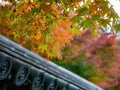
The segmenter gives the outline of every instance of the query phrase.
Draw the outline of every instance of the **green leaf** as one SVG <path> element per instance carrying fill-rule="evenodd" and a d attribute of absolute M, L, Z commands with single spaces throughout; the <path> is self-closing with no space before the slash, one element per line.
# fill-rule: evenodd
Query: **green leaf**
<path fill-rule="evenodd" d="M 49 57 L 53 57 L 54 55 L 52 51 L 49 51 L 48 54 Z"/>
<path fill-rule="evenodd" d="M 99 21 L 100 17 L 100 15 L 98 14 L 94 15 L 92 15 L 92 20 L 96 20 Z"/>
<path fill-rule="evenodd" d="M 86 19 L 88 20 L 83 21 L 82 26 L 83 28 L 87 28 L 88 27 L 89 28 L 94 27 L 94 21 L 90 19 Z"/>
<path fill-rule="evenodd" d="M 120 31 L 120 24 L 115 25 L 114 27 L 116 31 L 116 32 Z"/>
<path fill-rule="evenodd" d="M 40 47 L 42 49 L 42 53 L 43 52 L 47 50 L 47 45 L 45 44 L 41 44 Z"/>
<path fill-rule="evenodd" d="M 95 30 L 94 29 L 92 33 L 94 36 L 98 36 L 98 32 Z"/>
<path fill-rule="evenodd" d="M 53 42 L 53 40 L 51 36 L 50 35 L 46 35 L 45 40 L 47 42 Z"/>
<path fill-rule="evenodd" d="M 26 21 L 29 17 L 30 15 L 30 14 L 24 14 L 24 16 L 23 16 Z"/>
<path fill-rule="evenodd" d="M 32 14 L 40 12 L 39 11 L 39 9 L 37 8 L 33 8 L 31 11 Z"/>
<path fill-rule="evenodd" d="M 101 18 L 99 22 L 100 24 L 101 25 L 105 27 L 108 27 L 106 26 L 110 25 L 110 20 L 109 19 L 105 19 Z"/>
<path fill-rule="evenodd" d="M 3 9 L 1 11 L 3 15 L 5 15 L 10 11 L 8 7 L 3 7 Z"/>
<path fill-rule="evenodd" d="M 85 15 L 89 13 L 89 11 L 87 7 L 83 7 L 83 9 L 82 7 L 79 13 L 81 15 Z"/>
<path fill-rule="evenodd" d="M 76 15 L 78 16 L 74 16 L 72 19 L 72 22 L 76 23 L 75 22 L 81 23 L 79 22 L 83 19 L 79 16 L 81 15 Z"/>

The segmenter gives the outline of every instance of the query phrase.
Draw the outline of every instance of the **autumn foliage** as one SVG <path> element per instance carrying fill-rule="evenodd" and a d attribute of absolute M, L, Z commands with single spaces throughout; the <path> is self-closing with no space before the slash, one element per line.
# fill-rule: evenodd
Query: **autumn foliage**
<path fill-rule="evenodd" d="M 112 34 L 108 33 L 98 32 L 98 36 L 96 37 L 93 35 L 91 30 L 89 29 L 87 29 L 83 31 L 81 36 L 75 36 L 75 39 L 73 41 L 71 46 L 64 50 L 63 55 L 64 57 L 63 62 L 66 65 L 71 62 L 74 63 L 72 67 L 72 63 L 71 66 L 65 67 L 71 70 L 73 69 L 70 69 L 76 67 L 78 66 L 78 68 L 82 68 L 82 66 L 79 66 L 81 62 L 87 63 L 86 64 L 86 68 L 90 65 L 96 69 L 93 69 L 91 68 L 92 73 L 94 73 L 95 74 L 91 74 L 90 69 L 85 69 L 84 72 L 88 72 L 87 73 L 91 75 L 87 77 L 84 74 L 80 73 L 82 71 L 77 72 L 76 70 L 72 71 L 82 76 L 95 83 L 103 88 L 107 89 L 108 88 L 116 86 L 119 86 L 120 82 L 120 56 L 119 54 L 120 50 L 118 42 L 119 42 L 116 38 L 116 34 Z M 78 70 L 80 69 L 76 69 Z"/>
<path fill-rule="evenodd" d="M 104 26 L 105 28 L 108 24 L 111 28 L 112 27 L 116 24 L 118 17 L 114 10 L 108 1 L 100 0 L 49 0 L 40 0 L 42 1 L 36 0 L 22 0 L 18 1 L 14 0 L 4 0 L 4 4 L 1 4 L 0 11 L 0 33 L 15 41 L 20 44 L 29 49 L 49 59 L 53 57 L 57 57 L 62 58 L 61 50 L 67 45 L 70 45 L 71 40 L 73 40 L 73 39 L 76 34 L 80 34 L 80 31 L 85 29 L 86 28 L 92 28 L 93 32 L 95 33 L 97 28 L 100 26 Z M 5 4 L 5 1 L 9 2 L 7 3 L 9 4 Z"/>

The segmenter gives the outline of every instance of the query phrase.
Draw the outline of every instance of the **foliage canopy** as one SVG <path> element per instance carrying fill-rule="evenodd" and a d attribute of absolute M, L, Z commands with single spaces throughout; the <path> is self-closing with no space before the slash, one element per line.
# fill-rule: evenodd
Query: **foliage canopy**
<path fill-rule="evenodd" d="M 22 45 L 35 52 L 42 55 L 47 58 L 52 57 L 61 57 L 61 51 L 66 45 L 70 45 L 70 41 L 73 39 L 76 34 L 80 34 L 82 30 L 86 28 L 90 28 L 93 30 L 93 34 L 96 34 L 96 30 L 97 30 L 99 26 L 107 27 L 108 25 L 112 28 L 113 26 L 117 24 L 118 16 L 111 5 L 110 4 L 108 0 L 5 0 L 3 1 L 8 1 L 10 3 L 7 5 L 2 5 L 0 8 L 0 33 L 1 33 L 11 39 Z M 118 31 L 118 27 L 116 27 L 117 29 Z"/>

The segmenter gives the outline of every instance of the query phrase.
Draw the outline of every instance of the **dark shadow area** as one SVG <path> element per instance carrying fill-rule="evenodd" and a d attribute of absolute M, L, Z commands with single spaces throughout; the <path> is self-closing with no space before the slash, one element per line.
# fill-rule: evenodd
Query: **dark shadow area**
<path fill-rule="evenodd" d="M 0 90 L 30 90 L 28 86 L 24 85 L 18 86 L 14 85 L 12 81 L 8 80 L 4 80 L 0 81 Z"/>

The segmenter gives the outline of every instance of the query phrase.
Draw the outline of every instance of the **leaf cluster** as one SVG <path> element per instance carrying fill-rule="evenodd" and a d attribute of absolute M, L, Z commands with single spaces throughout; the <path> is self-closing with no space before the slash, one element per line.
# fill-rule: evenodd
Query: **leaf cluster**
<path fill-rule="evenodd" d="M 115 25 L 118 18 L 118 16 L 110 4 L 107 0 L 39 0 L 4 0 L 9 2 L 9 4 L 2 6 L 0 6 L 0 33 L 15 41 L 20 44 L 29 49 L 49 59 L 53 57 L 57 57 L 61 58 L 62 56 L 62 50 L 65 46 L 70 45 L 71 40 L 73 40 L 74 36 L 81 33 L 80 31 L 85 29 L 86 28 L 92 28 L 93 32 L 98 26 L 102 26 L 107 27 L 105 26 L 109 25 L 112 27 Z M 118 25 L 114 27 L 118 28 Z"/>

